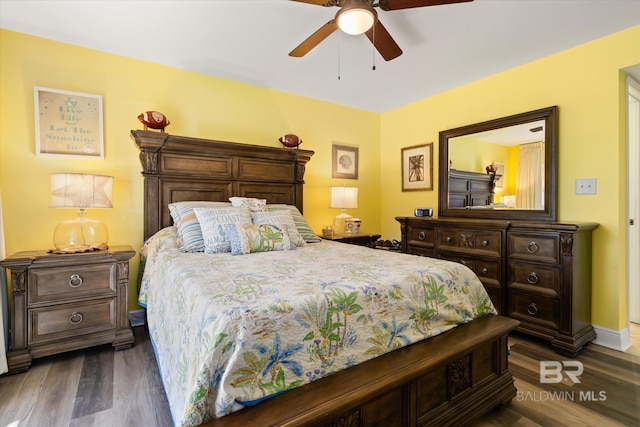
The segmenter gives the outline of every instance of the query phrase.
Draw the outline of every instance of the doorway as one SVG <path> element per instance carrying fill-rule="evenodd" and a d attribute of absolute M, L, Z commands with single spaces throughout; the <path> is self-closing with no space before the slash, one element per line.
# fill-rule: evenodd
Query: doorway
<path fill-rule="evenodd" d="M 640 258 L 640 83 L 630 76 L 627 76 L 627 177 L 627 192 L 627 261 L 628 299 L 629 321 L 636 325 L 629 325 L 631 336 L 638 331 L 640 322 L 640 266 L 638 262 Z M 637 65 L 634 69 L 640 68 Z"/>

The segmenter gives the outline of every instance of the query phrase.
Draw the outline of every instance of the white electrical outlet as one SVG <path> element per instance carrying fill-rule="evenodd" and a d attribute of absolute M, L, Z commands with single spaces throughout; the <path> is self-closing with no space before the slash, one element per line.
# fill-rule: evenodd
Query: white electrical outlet
<path fill-rule="evenodd" d="M 576 185 L 575 194 L 580 195 L 585 195 L 596 194 L 597 186 L 597 178 L 584 178 L 582 179 L 576 179 Z"/>

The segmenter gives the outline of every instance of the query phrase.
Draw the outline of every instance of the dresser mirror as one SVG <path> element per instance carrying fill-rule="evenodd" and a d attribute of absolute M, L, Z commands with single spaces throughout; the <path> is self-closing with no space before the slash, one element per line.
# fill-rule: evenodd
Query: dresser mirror
<path fill-rule="evenodd" d="M 439 216 L 488 219 L 556 221 L 556 209 L 557 106 L 541 109 L 443 131 L 439 135 Z"/>

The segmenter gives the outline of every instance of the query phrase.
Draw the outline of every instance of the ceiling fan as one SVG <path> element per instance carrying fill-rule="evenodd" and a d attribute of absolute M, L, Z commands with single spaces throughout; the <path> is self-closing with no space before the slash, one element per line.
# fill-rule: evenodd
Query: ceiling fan
<path fill-rule="evenodd" d="M 336 13 L 336 17 L 325 24 L 289 53 L 293 57 L 301 57 L 305 55 L 331 34 L 339 29 L 349 34 L 355 35 L 365 33 L 374 46 L 387 62 L 401 55 L 402 51 L 390 34 L 378 19 L 377 14 L 374 8 L 378 7 L 385 11 L 467 2 L 474 0 L 332 0 L 291 0 L 299 2 L 328 7 L 338 6 L 340 10 Z"/>

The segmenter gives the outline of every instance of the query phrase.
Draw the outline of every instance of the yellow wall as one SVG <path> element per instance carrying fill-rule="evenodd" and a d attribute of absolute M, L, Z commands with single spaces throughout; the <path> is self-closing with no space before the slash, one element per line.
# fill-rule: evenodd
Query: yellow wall
<path fill-rule="evenodd" d="M 172 122 L 166 130 L 172 134 L 279 147 L 278 137 L 287 133 L 295 133 L 303 139 L 302 147 L 316 152 L 307 166 L 304 206 L 304 214 L 313 229 L 320 233 L 323 224 L 330 224 L 339 211 L 329 208 L 329 186 L 346 184 L 359 186 L 359 208 L 348 212 L 363 219 L 362 230 L 380 230 L 380 115 L 253 86 L 60 43 L 0 29 L 0 185 L 4 218 L 6 250 L 8 254 L 23 250 L 51 248 L 54 227 L 58 222 L 75 216 L 75 211 L 49 208 L 49 174 L 56 172 L 82 172 L 114 175 L 114 209 L 89 210 L 89 215 L 105 221 L 109 228 L 111 244 L 128 244 L 138 250 L 142 242 L 143 186 L 137 148 L 129 136 L 130 130 L 143 128 L 136 116 L 144 111 L 155 110 L 163 112 Z M 35 156 L 33 86 L 41 86 L 103 95 L 106 159 L 50 158 Z M 331 148 L 334 143 L 359 147 L 359 180 L 331 179 Z M 138 262 L 137 256 L 131 264 L 131 277 L 136 278 Z M 130 292 L 130 307 L 136 307 L 135 285 Z"/>
<path fill-rule="evenodd" d="M 0 176 L 7 252 L 50 247 L 54 225 L 74 213 L 48 208 L 48 173 L 64 171 L 102 173 L 115 176 L 114 209 L 90 212 L 109 224 L 112 244 L 129 244 L 138 250 L 142 239 L 142 182 L 136 149 L 129 137 L 129 130 L 141 128 L 136 115 L 151 108 L 164 112 L 173 123 L 166 130 L 173 134 L 274 146 L 280 146 L 276 138 L 285 133 L 296 133 L 304 139 L 303 147 L 317 152 L 307 167 L 304 214 L 316 232 L 338 213 L 328 208 L 328 186 L 343 184 L 344 180 L 331 179 L 331 144 L 336 143 L 359 147 L 359 180 L 346 182 L 360 187 L 359 208 L 349 212 L 363 219 L 363 230 L 380 231 L 386 239 L 401 237 L 395 216 L 412 215 L 414 207 L 432 207 L 437 211 L 438 131 L 558 104 L 559 108 L 558 218 L 562 221 L 594 221 L 601 224 L 594 234 L 593 271 L 593 324 L 612 329 L 622 330 L 626 318 L 625 237 L 625 168 L 624 91 L 620 68 L 640 63 L 640 26 L 635 27 L 454 89 L 380 115 L 248 85 L 41 39 L 0 29 Z M 106 159 L 102 160 L 55 159 L 35 156 L 33 100 L 34 85 L 99 94 L 104 97 Z M 400 148 L 434 142 L 434 192 L 401 192 Z M 574 195 L 575 178 L 597 177 L 599 194 L 591 197 Z M 132 275 L 137 274 L 137 258 L 132 264 Z"/>
<path fill-rule="evenodd" d="M 592 221 L 600 224 L 593 234 L 593 289 L 592 322 L 596 325 L 615 330 L 626 328 L 625 210 L 626 206 L 625 162 L 624 93 L 620 69 L 640 63 L 640 25 L 626 30 L 419 101 L 382 115 L 382 159 L 398 157 L 401 147 L 435 141 L 434 159 L 438 158 L 438 131 L 554 105 L 559 106 L 558 221 Z M 437 207 L 438 181 L 431 192 L 401 192 L 399 179 L 381 181 L 382 201 L 382 234 L 399 237 L 400 231 L 394 216 L 411 215 L 415 206 Z M 575 196 L 575 178 L 597 178 L 597 195 Z M 399 162 L 383 162 L 380 167 L 382 177 L 400 177 Z M 438 176 L 438 165 L 434 162 L 434 176 Z"/>

